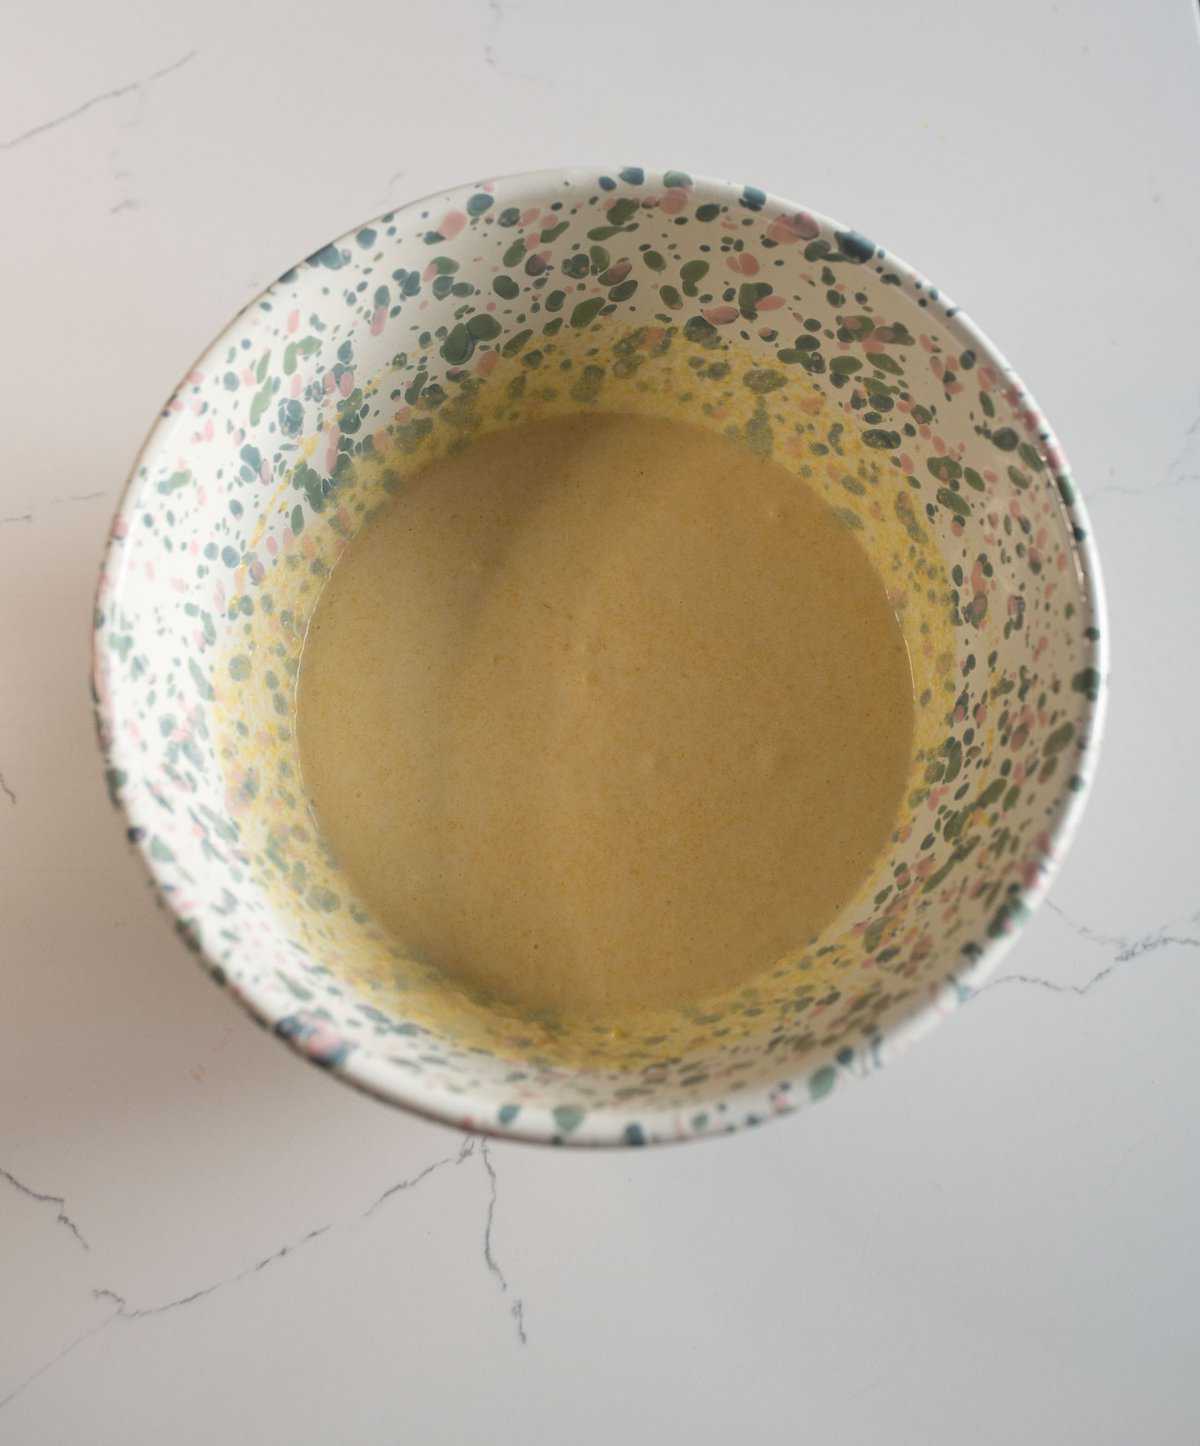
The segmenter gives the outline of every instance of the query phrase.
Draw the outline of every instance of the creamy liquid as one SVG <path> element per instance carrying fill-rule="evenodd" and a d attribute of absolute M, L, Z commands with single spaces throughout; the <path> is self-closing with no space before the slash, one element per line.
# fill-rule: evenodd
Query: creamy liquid
<path fill-rule="evenodd" d="M 850 531 L 800 478 L 728 438 L 679 422 L 602 412 L 536 422 L 492 434 L 422 470 L 348 548 L 319 599 L 306 640 L 298 687 L 298 729 L 304 779 L 324 834 L 360 898 L 408 951 L 465 983 L 534 1011 L 598 1020 L 687 1003 L 745 980 L 807 944 L 859 888 L 893 829 L 911 758 L 914 701 L 906 645 L 878 575 Z"/>

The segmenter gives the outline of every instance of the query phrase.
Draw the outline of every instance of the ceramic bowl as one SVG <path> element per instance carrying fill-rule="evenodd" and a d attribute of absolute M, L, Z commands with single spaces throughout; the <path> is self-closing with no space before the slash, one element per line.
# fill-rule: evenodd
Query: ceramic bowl
<path fill-rule="evenodd" d="M 1098 565 L 1065 459 L 1046 421 L 1001 354 L 936 287 L 863 235 L 756 188 L 628 167 L 605 173 L 573 169 L 485 181 L 407 205 L 331 242 L 285 273 L 235 319 L 177 386 L 137 460 L 114 523 L 95 610 L 94 684 L 109 787 L 183 937 L 211 973 L 264 1025 L 330 1072 L 383 1098 L 464 1128 L 569 1144 L 641 1144 L 717 1134 L 801 1107 L 874 1070 L 973 991 L 1011 943 L 1076 827 L 1098 746 L 1106 647 Z M 388 458 L 412 457 L 479 424 L 481 399 L 560 408 L 625 405 L 664 359 L 694 378 L 708 424 L 736 432 L 812 480 L 876 555 L 897 606 L 932 619 L 913 655 L 923 719 L 909 795 L 889 849 L 845 914 L 763 982 L 667 1020 L 661 1028 L 571 1053 L 549 1022 L 521 1020 L 496 1001 L 473 999 L 439 1015 L 437 977 L 398 956 L 324 851 L 300 789 L 292 724 L 293 684 L 307 613 L 336 554 L 386 495 Z"/>

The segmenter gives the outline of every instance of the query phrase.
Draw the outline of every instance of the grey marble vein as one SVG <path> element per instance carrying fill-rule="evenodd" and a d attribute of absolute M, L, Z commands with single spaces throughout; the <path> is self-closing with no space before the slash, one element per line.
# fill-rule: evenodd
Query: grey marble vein
<path fill-rule="evenodd" d="M 496 69 L 496 44 L 501 26 L 504 20 L 504 12 L 502 7 L 501 0 L 487 0 L 488 23 L 483 51 L 485 64 L 492 69 Z"/>
<path fill-rule="evenodd" d="M 481 1142 L 481 1154 L 489 1181 L 490 1191 L 483 1238 L 483 1253 L 486 1266 L 497 1282 L 502 1294 L 509 1294 L 509 1283 L 495 1256 L 493 1249 L 493 1234 L 498 1188 L 498 1180 L 487 1140 L 483 1138 Z M 524 1322 L 524 1303 L 521 1298 L 515 1297 L 510 1309 L 520 1345 L 529 1344 Z"/>
<path fill-rule="evenodd" d="M 183 1295 L 159 1303 L 143 1306 L 131 1305 L 127 1297 L 109 1286 L 91 1289 L 92 1301 L 112 1307 L 105 1319 L 76 1336 L 16 1386 L 0 1402 L 0 1410 L 87 1341 L 119 1321 L 131 1323 L 166 1314 L 201 1301 L 230 1286 L 251 1278 L 340 1227 L 333 1221 L 314 1228 L 235 1273 Z M 503 1294 L 509 1294 L 509 1284 L 493 1253 L 492 1240 L 498 1181 L 484 1139 L 467 1134 L 457 1152 L 434 1161 L 415 1174 L 388 1188 L 356 1218 L 366 1220 L 395 1195 L 413 1188 L 434 1173 L 448 1166 L 458 1166 L 473 1156 L 478 1144 L 490 1184 L 490 1194 L 484 1233 L 484 1259 L 488 1270 L 496 1279 Z M 65 1214 L 63 1198 L 35 1191 L 2 1168 L 0 1176 L 20 1192 L 41 1203 L 58 1204 L 58 1220 L 73 1233 L 85 1250 L 90 1248 L 74 1222 Z M 518 1298 L 510 1308 L 521 1345 L 528 1344 L 524 1324 L 524 1302 Z"/>
<path fill-rule="evenodd" d="M 1143 935 L 1135 936 L 1102 933 L 1070 917 L 1057 905 L 1048 901 L 1046 907 L 1061 919 L 1076 935 L 1090 944 L 1115 951 L 1107 964 L 1081 984 L 1063 983 L 1041 977 L 1021 973 L 1007 974 L 986 983 L 972 993 L 973 998 L 1005 985 L 1014 984 L 1028 985 L 1056 993 L 1068 993 L 1080 996 L 1086 995 L 1124 965 L 1159 949 L 1171 947 L 1200 948 L 1200 936 L 1187 932 L 1173 932 L 1171 925 L 1164 925 Z M 1188 926 L 1200 925 L 1200 910 L 1186 920 Z"/>
<path fill-rule="evenodd" d="M 476 1142 L 476 1136 L 466 1136 L 457 1154 L 444 1157 L 431 1163 L 413 1177 L 401 1181 L 386 1189 L 363 1214 L 362 1218 L 366 1219 L 395 1194 L 413 1188 L 434 1172 L 448 1165 L 459 1165 L 473 1154 Z"/>
<path fill-rule="evenodd" d="M 40 123 L 13 137 L 0 143 L 0 150 L 10 150 L 81 116 L 98 105 L 113 101 L 164 78 L 180 69 L 196 58 L 199 52 L 193 49 L 174 62 L 141 78 L 93 96 L 71 110 L 49 120 Z"/>
<path fill-rule="evenodd" d="M 38 1203 L 57 1206 L 56 1221 L 71 1233 L 85 1252 L 90 1250 L 90 1245 L 75 1222 L 65 1211 L 65 1198 L 57 1195 L 36 1190 L 19 1179 L 5 1168 L 0 1167 L 0 1178 L 11 1187 L 26 1197 Z M 15 805 L 16 800 L 0 774 L 0 785 Z"/>
<path fill-rule="evenodd" d="M 0 790 L 8 799 L 11 805 L 16 806 L 17 802 L 17 797 L 15 792 L 8 783 L 2 771 L 0 771 Z"/>
<path fill-rule="evenodd" d="M 1142 488 L 1115 483 L 1107 483 L 1084 494 L 1084 499 L 1089 505 L 1105 497 L 1115 495 L 1143 497 L 1200 483 L 1200 411 L 1186 430 L 1181 444 L 1160 480 Z"/>

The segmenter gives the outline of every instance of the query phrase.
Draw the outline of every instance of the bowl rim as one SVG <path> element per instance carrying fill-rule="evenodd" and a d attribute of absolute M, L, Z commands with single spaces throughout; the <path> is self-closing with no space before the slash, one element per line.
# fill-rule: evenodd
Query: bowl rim
<path fill-rule="evenodd" d="M 627 1113 L 610 1105 L 589 1110 L 579 1128 L 564 1133 L 556 1128 L 550 1109 L 525 1110 L 505 1124 L 494 1113 L 464 1109 L 464 1098 L 426 1087 L 365 1050 L 355 1050 L 333 1067 L 306 1052 L 301 1041 L 276 1029 L 295 1007 L 278 1007 L 265 990 L 226 978 L 222 965 L 193 944 L 192 950 L 212 980 L 226 986 L 251 1017 L 302 1056 L 368 1095 L 432 1121 L 480 1134 L 530 1143 L 584 1146 L 627 1146 L 712 1138 L 806 1108 L 827 1093 L 803 1087 L 832 1066 L 839 1081 L 863 1078 L 898 1057 L 956 1007 L 970 1000 L 1014 945 L 1031 914 L 1045 898 L 1076 835 L 1092 789 L 1107 716 L 1109 677 L 1108 615 L 1101 566 L 1086 506 L 1075 486 L 1059 493 L 1068 518 L 1074 525 L 1081 591 L 1089 606 L 1096 636 L 1090 637 L 1088 663 L 1098 678 L 1095 696 L 1086 698 L 1080 733 L 1079 787 L 1068 794 L 1047 834 L 1050 844 L 1036 878 L 1020 891 L 1024 913 L 1001 936 L 988 939 L 974 957 L 886 1017 L 866 1068 L 850 1072 L 837 1068 L 837 1047 L 814 1051 L 800 1071 L 782 1072 L 768 1084 L 751 1084 L 720 1092 L 724 1116 L 702 1131 L 679 1130 L 680 1110 L 661 1106 L 637 1109 L 638 1131 L 630 1133 Z M 186 369 L 146 433 L 120 490 L 102 559 L 94 609 L 117 598 L 129 557 L 120 540 L 128 531 L 140 497 L 139 475 L 162 446 L 171 423 L 168 402 L 224 345 L 243 315 L 272 293 L 277 277 L 240 307 Z M 985 359 L 1016 389 L 1042 443 L 1054 453 L 1057 464 L 1044 485 L 1073 479 L 1068 459 L 1042 409 L 1000 349 L 974 321 L 920 271 L 890 251 L 878 248 L 905 293 L 919 292 L 940 306 L 939 325 Z M 622 172 L 601 167 L 561 166 L 512 173 L 431 191 L 359 223 L 328 244 L 348 246 L 359 231 L 438 203 L 453 204 L 485 185 L 544 190 L 577 180 L 591 182 Z M 137 771 L 139 764 L 119 729 L 118 687 L 101 687 L 111 665 L 94 627 L 91 650 L 92 693 L 99 746 L 106 770 Z M 148 847 L 148 832 L 135 801 L 112 789 L 113 802 L 127 820 L 126 838 L 139 854 L 161 904 L 183 923 L 175 898 Z M 806 213 L 827 232 L 853 230 L 819 211 L 757 187 L 764 208 Z M 692 189 L 734 205 L 745 193 L 744 184 L 689 172 Z M 660 180 L 670 172 L 646 169 L 643 176 Z"/>

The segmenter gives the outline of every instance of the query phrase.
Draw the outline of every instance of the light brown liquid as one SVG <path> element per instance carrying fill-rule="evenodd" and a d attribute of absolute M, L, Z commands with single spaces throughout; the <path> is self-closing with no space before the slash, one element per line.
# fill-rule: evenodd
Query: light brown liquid
<path fill-rule="evenodd" d="M 799 478 L 732 441 L 689 424 L 618 414 L 587 414 L 499 431 L 424 469 L 345 552 L 318 603 L 304 647 L 297 717 L 304 778 L 324 833 L 362 899 L 408 950 L 459 978 L 531 1009 L 608 1019 L 642 1008 L 670 1007 L 736 984 L 800 948 L 834 918 L 860 885 L 892 830 L 910 762 L 914 706 L 906 646 L 878 575 L 851 533 Z"/>

